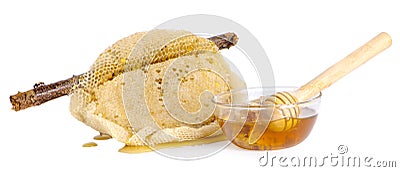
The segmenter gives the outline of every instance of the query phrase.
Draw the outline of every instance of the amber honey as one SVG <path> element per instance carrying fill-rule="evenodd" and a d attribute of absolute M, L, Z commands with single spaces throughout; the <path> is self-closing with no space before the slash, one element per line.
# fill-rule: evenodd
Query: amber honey
<path fill-rule="evenodd" d="M 294 121 L 296 125 L 287 130 L 281 131 L 277 131 L 271 128 L 277 125 L 274 124 L 281 124 L 285 122 L 284 120 L 288 120 L 289 119 L 282 119 L 271 121 L 268 126 L 268 121 L 262 121 L 257 123 L 268 127 L 265 130 L 265 127 L 263 128 L 264 132 L 257 132 L 262 133 L 254 143 L 251 143 L 249 138 L 253 130 L 256 123 L 254 119 L 248 119 L 244 122 L 236 121 L 232 121 L 218 118 L 218 121 L 228 139 L 232 140 L 232 143 L 240 147 L 245 149 L 258 150 L 275 150 L 279 149 L 288 148 L 296 145 L 303 141 L 309 134 L 313 127 L 318 115 L 314 114 L 302 117 L 302 115 L 298 118 L 293 118 L 289 120 L 296 120 Z"/>

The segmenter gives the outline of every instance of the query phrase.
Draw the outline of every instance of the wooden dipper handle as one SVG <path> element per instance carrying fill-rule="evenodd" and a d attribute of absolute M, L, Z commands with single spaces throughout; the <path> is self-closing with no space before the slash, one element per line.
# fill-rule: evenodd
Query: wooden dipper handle
<path fill-rule="evenodd" d="M 279 92 L 269 97 L 265 101 L 266 104 L 273 104 L 277 105 L 284 104 L 296 104 L 294 103 L 307 100 L 314 96 L 337 81 L 381 52 L 391 46 L 391 37 L 386 33 L 382 32 L 365 44 L 326 70 L 315 78 L 292 93 L 286 92 Z M 271 121 L 268 126 L 270 131 L 281 132 L 289 130 L 297 125 L 297 120 L 294 120 L 301 114 L 301 108 L 295 105 L 294 107 L 284 108 L 279 107 L 274 110 L 270 119 Z M 248 142 L 251 144 L 257 142 L 264 132 L 266 128 L 258 120 L 250 134 Z M 282 118 L 287 119 L 282 121 Z"/>
<path fill-rule="evenodd" d="M 343 59 L 332 66 L 319 75 L 309 82 L 301 87 L 296 91 L 291 94 L 299 101 L 307 100 L 317 94 L 337 81 L 378 54 L 384 50 L 391 46 L 392 42 L 390 35 L 384 32 L 382 32 L 362 46 L 347 56 Z"/>

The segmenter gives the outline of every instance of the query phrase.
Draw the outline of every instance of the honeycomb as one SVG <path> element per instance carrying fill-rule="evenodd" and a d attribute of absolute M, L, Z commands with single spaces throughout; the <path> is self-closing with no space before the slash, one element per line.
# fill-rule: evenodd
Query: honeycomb
<path fill-rule="evenodd" d="M 111 135 L 115 139 L 128 145 L 156 144 L 186 140 L 191 140 L 221 133 L 214 117 L 205 114 L 201 111 L 203 104 L 200 104 L 201 94 L 205 91 L 215 94 L 235 88 L 244 86 L 244 83 L 229 70 L 229 66 L 218 51 L 218 47 L 211 41 L 186 31 L 176 30 L 153 30 L 146 32 L 139 32 L 120 40 L 100 54 L 88 72 L 80 76 L 78 84 L 74 86 L 71 98 L 70 110 L 73 116 L 99 132 Z"/>

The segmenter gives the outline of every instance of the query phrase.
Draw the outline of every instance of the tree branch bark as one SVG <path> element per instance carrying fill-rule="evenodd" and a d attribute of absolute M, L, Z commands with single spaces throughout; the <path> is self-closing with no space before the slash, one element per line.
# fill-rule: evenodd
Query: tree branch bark
<path fill-rule="evenodd" d="M 83 74 L 77 75 L 65 80 L 59 81 L 55 83 L 44 85 L 34 86 L 34 88 L 25 92 L 19 92 L 16 94 L 10 96 L 10 101 L 12 105 L 12 109 L 16 111 L 22 110 L 33 106 L 37 106 L 42 104 L 48 101 L 67 95 L 71 94 L 74 85 L 78 85 L 79 79 Z M 219 49 L 228 49 L 233 46 L 237 44 L 238 38 L 235 33 L 227 33 L 219 35 L 208 38 L 210 40 L 214 42 Z"/>

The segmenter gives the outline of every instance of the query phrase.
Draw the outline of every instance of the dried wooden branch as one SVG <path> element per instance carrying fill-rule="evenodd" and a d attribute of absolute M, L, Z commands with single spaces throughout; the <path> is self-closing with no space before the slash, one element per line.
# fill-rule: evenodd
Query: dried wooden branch
<path fill-rule="evenodd" d="M 12 109 L 16 111 L 22 110 L 33 106 L 37 106 L 46 102 L 57 98 L 62 96 L 71 94 L 73 85 L 78 85 L 79 79 L 82 75 L 77 75 L 68 79 L 56 82 L 48 85 L 40 84 L 35 84 L 34 88 L 25 92 L 18 92 L 17 94 L 10 96 L 10 101 L 12 105 Z M 236 34 L 232 33 L 227 33 L 219 35 L 208 38 L 210 40 L 214 42 L 220 50 L 222 49 L 229 48 L 237 44 L 238 38 Z"/>

